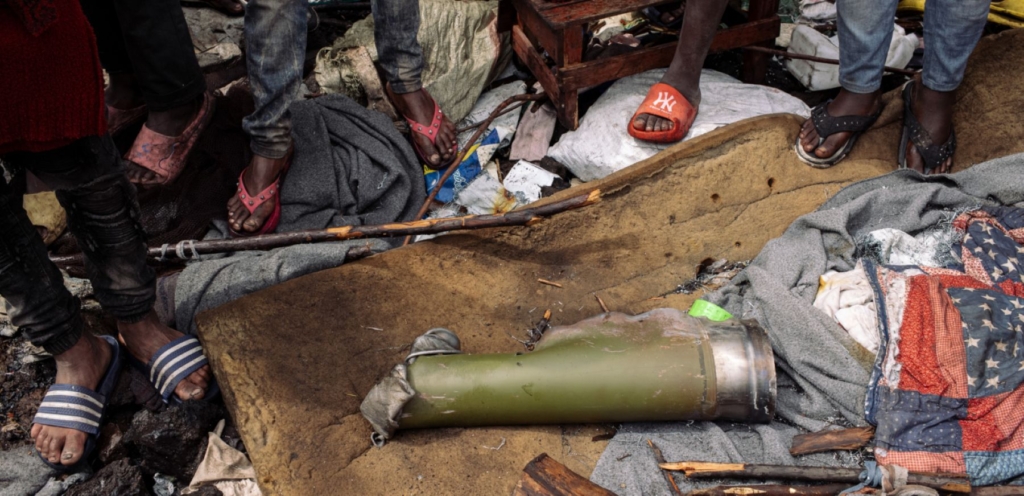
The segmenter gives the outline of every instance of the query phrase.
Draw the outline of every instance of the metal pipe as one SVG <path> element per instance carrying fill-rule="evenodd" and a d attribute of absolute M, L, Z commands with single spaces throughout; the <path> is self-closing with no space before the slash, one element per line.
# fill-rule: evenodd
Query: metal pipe
<path fill-rule="evenodd" d="M 721 419 L 748 422 L 769 422 L 774 416 L 776 385 L 772 350 L 764 331 L 753 321 L 712 322 L 706 319 L 691 317 L 675 309 L 659 309 L 640 315 L 604 314 L 573 325 L 551 328 L 529 353 L 421 356 L 408 366 L 407 379 L 415 393 L 397 417 L 399 428 L 576 423 L 701 420 Z"/>

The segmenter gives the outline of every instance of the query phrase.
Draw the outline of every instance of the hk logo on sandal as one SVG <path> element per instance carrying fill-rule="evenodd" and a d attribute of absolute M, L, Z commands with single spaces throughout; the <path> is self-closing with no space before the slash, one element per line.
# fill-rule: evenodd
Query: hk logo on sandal
<path fill-rule="evenodd" d="M 674 96 L 669 94 L 668 92 L 658 92 L 658 98 L 653 102 L 653 106 L 658 107 L 663 111 L 671 113 L 673 108 L 676 103 Z"/>

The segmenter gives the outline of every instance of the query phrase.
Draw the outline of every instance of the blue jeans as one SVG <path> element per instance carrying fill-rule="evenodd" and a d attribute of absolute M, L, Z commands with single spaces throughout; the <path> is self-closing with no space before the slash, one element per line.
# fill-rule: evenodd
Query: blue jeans
<path fill-rule="evenodd" d="M 298 95 L 302 82 L 302 73 L 306 47 L 308 7 L 307 0 L 250 0 L 246 7 L 244 31 L 247 47 L 247 66 L 255 103 L 255 111 L 243 120 L 243 127 L 250 137 L 252 151 L 258 155 L 269 158 L 282 158 L 291 146 L 291 126 L 288 108 Z M 372 0 L 372 9 L 375 25 L 375 40 L 380 65 L 394 92 L 401 94 L 417 91 L 422 88 L 421 77 L 423 66 L 422 50 L 416 38 L 420 24 L 419 0 Z"/>
<path fill-rule="evenodd" d="M 990 0 L 927 0 L 924 18 L 924 37 L 925 43 L 922 80 L 924 85 L 931 90 L 944 92 L 956 90 L 962 81 L 968 57 L 979 40 L 986 22 Z M 843 88 L 854 93 L 872 93 L 879 89 L 887 53 L 892 39 L 894 19 L 898 0 L 837 0 L 839 45 L 840 49 L 840 83 Z"/>

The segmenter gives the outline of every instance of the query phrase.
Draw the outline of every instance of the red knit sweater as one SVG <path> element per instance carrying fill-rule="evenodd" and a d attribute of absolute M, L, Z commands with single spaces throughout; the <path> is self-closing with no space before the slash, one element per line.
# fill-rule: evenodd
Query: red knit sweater
<path fill-rule="evenodd" d="M 13 151 L 42 151 L 62 146 L 82 137 L 105 134 L 106 130 L 102 75 L 93 32 L 77 0 L 49 0 L 56 14 L 56 19 L 45 23 L 45 28 L 36 35 L 31 34 L 23 16 L 15 14 L 14 5 L 0 0 L 0 155 Z"/>

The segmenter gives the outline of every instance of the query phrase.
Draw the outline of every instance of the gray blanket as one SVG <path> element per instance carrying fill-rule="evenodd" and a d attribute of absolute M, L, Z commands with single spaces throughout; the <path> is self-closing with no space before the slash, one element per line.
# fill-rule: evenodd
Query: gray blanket
<path fill-rule="evenodd" d="M 772 342 L 779 377 L 778 414 L 781 420 L 814 432 L 841 424 L 864 425 L 864 399 L 873 357 L 869 356 L 829 317 L 812 306 L 821 274 L 829 270 L 848 271 L 854 267 L 857 242 L 873 230 L 889 227 L 914 235 L 948 220 L 958 211 L 989 205 L 1009 205 L 1024 207 L 1024 153 L 991 161 L 953 175 L 925 177 L 911 171 L 901 171 L 848 186 L 813 213 L 798 218 L 781 237 L 769 242 L 751 264 L 728 285 L 705 298 L 738 316 L 756 319 L 765 327 Z M 651 439 L 660 446 L 669 462 L 687 460 L 788 464 L 859 464 L 856 456 L 814 455 L 795 460 L 788 455 L 789 440 L 798 429 L 779 423 L 768 426 L 732 427 L 705 422 L 692 424 L 640 424 L 624 426 L 605 450 L 590 479 L 620 494 L 671 494 L 643 439 Z M 683 492 L 696 487 L 681 477 L 676 479 Z"/>
<path fill-rule="evenodd" d="M 293 104 L 291 110 L 295 151 L 292 165 L 281 188 L 282 218 L 277 232 L 318 229 L 348 225 L 379 224 L 413 219 L 426 196 L 421 166 L 410 145 L 385 115 L 369 110 L 342 96 L 333 95 Z M 176 325 L 184 332 L 195 332 L 194 318 L 199 312 L 216 307 L 245 295 L 299 276 L 341 265 L 350 247 L 367 245 L 366 240 L 278 248 L 267 252 L 252 252 L 210 257 L 190 264 L 178 277 L 174 296 Z M 226 224 L 218 221 L 207 239 L 226 237 Z M 372 250 L 382 251 L 391 247 L 395 240 L 370 240 Z"/>

